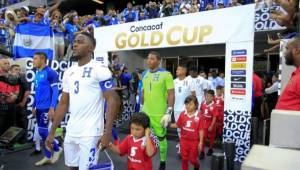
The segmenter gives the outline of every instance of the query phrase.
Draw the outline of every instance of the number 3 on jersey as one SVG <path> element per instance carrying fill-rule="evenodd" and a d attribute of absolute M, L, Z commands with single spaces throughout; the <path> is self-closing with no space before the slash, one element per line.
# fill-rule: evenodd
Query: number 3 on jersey
<path fill-rule="evenodd" d="M 79 81 L 75 81 L 74 83 L 75 87 L 74 92 L 76 94 L 78 94 L 79 90 Z"/>

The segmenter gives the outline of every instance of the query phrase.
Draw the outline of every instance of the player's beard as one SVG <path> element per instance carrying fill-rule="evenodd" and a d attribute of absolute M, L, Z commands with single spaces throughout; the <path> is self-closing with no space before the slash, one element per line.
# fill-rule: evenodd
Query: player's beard
<path fill-rule="evenodd" d="M 294 65 L 295 61 L 294 63 L 294 58 L 291 50 L 289 50 L 289 51 L 285 53 L 285 58 L 286 62 L 285 60 L 286 65 Z"/>

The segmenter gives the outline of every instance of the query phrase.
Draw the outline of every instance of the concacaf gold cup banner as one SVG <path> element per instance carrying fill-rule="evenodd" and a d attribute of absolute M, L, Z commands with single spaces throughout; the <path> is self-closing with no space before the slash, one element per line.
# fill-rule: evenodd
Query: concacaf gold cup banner
<path fill-rule="evenodd" d="M 229 42 L 249 41 L 253 40 L 253 33 L 252 29 L 245 29 L 245 27 L 254 28 L 254 23 L 249 24 L 249 20 L 253 20 L 255 14 L 252 5 L 244 6 L 219 10 L 183 15 L 147 20 L 146 21 L 134 22 L 118 25 L 106 27 L 100 27 L 95 30 L 95 36 L 97 40 L 96 52 L 129 50 L 134 49 L 139 49 L 160 48 L 182 46 L 188 46 L 210 44 L 217 44 Z"/>

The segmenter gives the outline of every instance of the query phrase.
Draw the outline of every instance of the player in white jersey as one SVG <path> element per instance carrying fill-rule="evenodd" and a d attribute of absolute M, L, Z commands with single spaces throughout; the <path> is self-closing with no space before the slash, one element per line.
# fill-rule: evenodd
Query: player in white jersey
<path fill-rule="evenodd" d="M 49 149 L 53 140 L 55 131 L 64 117 L 69 108 L 71 114 L 67 124 L 65 142 L 64 140 L 65 160 L 65 164 L 72 170 L 78 169 L 85 170 L 90 166 L 97 163 L 98 159 L 98 153 L 97 153 L 100 143 L 102 150 L 108 147 L 112 134 L 112 125 L 120 103 L 120 100 L 116 92 L 112 90 L 113 86 L 112 77 L 111 73 L 107 66 L 93 60 L 92 59 L 94 50 L 96 43 L 95 39 L 89 34 L 84 32 L 77 35 L 73 45 L 74 55 L 78 60 L 78 65 L 72 66 L 64 73 L 63 80 L 63 90 L 61 98 L 55 113 L 55 115 L 52 127 L 46 141 L 46 145 Z M 107 103 L 107 112 L 105 128 L 104 127 L 104 99 Z"/>
<path fill-rule="evenodd" d="M 184 102 L 187 96 L 192 95 L 196 96 L 195 90 L 195 86 L 193 80 L 190 78 L 186 77 L 187 72 L 187 68 L 185 66 L 181 65 L 177 67 L 176 74 L 177 78 L 174 80 L 175 94 L 174 112 L 174 116 L 176 123 L 181 113 L 181 112 L 185 110 L 185 106 Z M 179 148 L 178 150 L 178 154 L 180 154 L 180 150 L 179 145 L 177 145 L 175 146 Z M 180 130 L 179 128 L 177 129 L 178 135 L 179 137 L 180 135 Z"/>
<path fill-rule="evenodd" d="M 198 103 L 202 103 L 203 99 L 204 101 L 204 96 L 207 89 L 208 89 L 208 85 L 206 80 L 203 77 L 199 76 L 198 75 L 197 69 L 196 67 L 192 67 L 189 72 L 190 76 L 187 77 L 191 78 L 194 82 L 195 86 L 196 95 L 198 102 Z"/>
<path fill-rule="evenodd" d="M 212 82 L 211 81 L 207 79 L 207 76 L 205 72 L 204 71 L 200 71 L 199 76 L 203 78 L 204 78 L 204 80 L 207 86 L 207 90 L 210 90 L 212 87 Z"/>

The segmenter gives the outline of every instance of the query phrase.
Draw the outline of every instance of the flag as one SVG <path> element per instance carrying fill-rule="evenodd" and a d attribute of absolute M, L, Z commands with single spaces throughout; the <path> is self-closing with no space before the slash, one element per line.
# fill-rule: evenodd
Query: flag
<path fill-rule="evenodd" d="M 28 57 L 32 58 L 35 52 L 44 52 L 49 60 L 53 60 L 54 50 L 54 42 L 53 33 L 51 27 L 48 25 L 44 25 L 33 23 L 27 22 L 29 23 L 22 23 L 18 25 L 17 26 L 15 30 L 16 32 L 13 48 L 13 52 L 14 58 L 24 58 Z"/>

